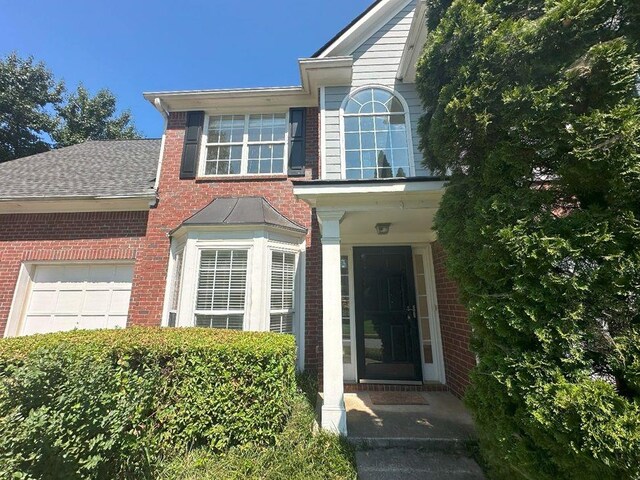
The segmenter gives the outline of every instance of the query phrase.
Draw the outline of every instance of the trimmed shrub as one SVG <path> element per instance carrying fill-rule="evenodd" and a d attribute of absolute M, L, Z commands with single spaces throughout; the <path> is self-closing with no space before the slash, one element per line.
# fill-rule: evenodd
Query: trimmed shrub
<path fill-rule="evenodd" d="M 201 329 L 132 328 L 124 330 L 82 331 L 0 340 L 0 478 L 78 478 L 150 478 L 161 457 L 199 447 L 220 451 L 239 445 L 266 445 L 272 443 L 287 421 L 295 394 L 295 343 L 293 337 L 285 335 Z"/>

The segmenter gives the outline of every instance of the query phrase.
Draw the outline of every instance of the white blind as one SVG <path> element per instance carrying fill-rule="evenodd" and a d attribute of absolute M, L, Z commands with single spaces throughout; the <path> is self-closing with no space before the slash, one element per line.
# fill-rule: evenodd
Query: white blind
<path fill-rule="evenodd" d="M 226 328 L 241 329 L 243 324 L 246 293 L 247 263 L 248 254 L 246 250 L 202 250 L 200 261 L 196 306 L 196 325 L 214 328 Z"/>
<path fill-rule="evenodd" d="M 295 254 L 273 251 L 271 261 L 271 280 L 270 303 L 270 330 L 274 332 L 285 333 L 293 333 L 294 305 L 295 271 Z"/>

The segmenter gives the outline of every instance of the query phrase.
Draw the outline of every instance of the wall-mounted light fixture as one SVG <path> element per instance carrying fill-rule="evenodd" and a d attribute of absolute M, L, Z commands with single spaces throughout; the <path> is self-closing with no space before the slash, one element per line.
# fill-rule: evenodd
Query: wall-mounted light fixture
<path fill-rule="evenodd" d="M 379 223 L 374 226 L 378 235 L 386 235 L 389 233 L 390 229 L 390 223 Z"/>

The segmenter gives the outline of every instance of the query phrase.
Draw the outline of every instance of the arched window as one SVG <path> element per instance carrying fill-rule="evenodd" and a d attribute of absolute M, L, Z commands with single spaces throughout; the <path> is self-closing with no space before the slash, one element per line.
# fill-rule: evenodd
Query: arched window
<path fill-rule="evenodd" d="M 403 177 L 410 176 L 410 158 L 406 112 L 401 100 L 391 92 L 381 88 L 368 88 L 357 92 L 348 98 L 343 108 L 344 131 L 345 169 L 347 179 L 365 179 Z"/>

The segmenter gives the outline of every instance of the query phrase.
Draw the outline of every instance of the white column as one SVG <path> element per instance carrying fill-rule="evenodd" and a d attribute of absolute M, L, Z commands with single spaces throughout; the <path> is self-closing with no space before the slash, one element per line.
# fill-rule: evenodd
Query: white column
<path fill-rule="evenodd" d="M 323 299 L 323 404 L 321 412 L 321 425 L 323 429 L 343 435 L 347 435 L 346 412 L 344 402 L 343 356 L 341 290 L 340 247 L 340 221 L 344 215 L 343 211 L 317 212 L 322 234 L 322 277 Z"/>

